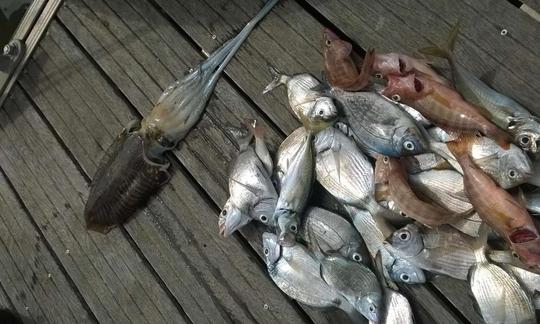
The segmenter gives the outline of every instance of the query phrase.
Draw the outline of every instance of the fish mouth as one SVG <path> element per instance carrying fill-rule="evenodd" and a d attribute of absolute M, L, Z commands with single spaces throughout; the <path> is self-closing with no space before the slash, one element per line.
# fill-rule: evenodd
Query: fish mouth
<path fill-rule="evenodd" d="M 527 229 L 519 229 L 521 230 L 517 230 L 510 234 L 510 241 L 513 243 L 519 244 L 520 243 L 524 243 L 537 239 L 538 237 L 535 233 Z"/>

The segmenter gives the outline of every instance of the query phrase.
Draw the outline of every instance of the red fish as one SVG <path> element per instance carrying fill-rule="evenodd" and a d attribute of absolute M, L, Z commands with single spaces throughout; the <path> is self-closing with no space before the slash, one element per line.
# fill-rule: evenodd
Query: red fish
<path fill-rule="evenodd" d="M 328 83 L 332 86 L 348 91 L 359 91 L 368 85 L 371 73 L 370 69 L 373 63 L 373 49 L 367 52 L 360 70 L 354 60 L 356 55 L 353 51 L 352 45 L 348 42 L 339 38 L 337 35 L 328 29 L 324 29 L 322 41 L 325 69 L 325 75 Z"/>
<path fill-rule="evenodd" d="M 456 132 L 473 134 L 479 132 L 495 140 L 499 145 L 505 149 L 509 148 L 510 140 L 510 136 L 487 119 L 480 113 L 478 108 L 465 101 L 458 92 L 451 88 L 437 82 L 428 77 L 423 74 L 416 72 L 405 76 L 389 75 L 387 85 L 383 92 L 384 95 L 396 101 L 400 101 L 414 108 L 424 116 L 438 126 L 449 132 Z"/>
<path fill-rule="evenodd" d="M 449 81 L 441 76 L 430 67 L 425 59 L 419 59 L 398 53 L 388 53 L 384 54 L 375 54 L 373 65 L 371 69 L 374 74 L 381 78 L 386 78 L 390 75 L 406 75 L 412 72 L 419 72 L 437 82 L 448 86 L 450 85 Z"/>
<path fill-rule="evenodd" d="M 474 135 L 462 136 L 462 137 L 454 142 L 448 143 L 448 146 L 460 164 L 464 172 L 464 185 L 465 191 L 471 203 L 479 216 L 510 244 L 512 248 L 520 257 L 523 262 L 530 266 L 540 266 L 540 235 L 536 227 L 532 218 L 528 213 L 525 207 L 509 193 L 497 185 L 494 180 L 474 164 L 468 153 L 471 144 L 474 139 Z"/>

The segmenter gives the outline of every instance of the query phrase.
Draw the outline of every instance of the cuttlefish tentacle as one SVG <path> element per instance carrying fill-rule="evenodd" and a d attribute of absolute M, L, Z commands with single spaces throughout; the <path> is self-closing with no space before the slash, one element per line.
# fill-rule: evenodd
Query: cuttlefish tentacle
<path fill-rule="evenodd" d="M 279 0 L 269 0 L 254 18 L 242 29 L 238 35 L 224 44 L 188 74 L 184 79 L 176 81 L 165 89 L 152 110 L 139 124 L 131 122 L 118 137 L 102 160 L 91 184 L 88 200 L 85 209 L 85 218 L 88 229 L 106 233 L 114 226 L 127 220 L 153 194 L 170 178 L 168 168 L 170 164 L 164 153 L 175 148 L 199 120 L 222 72 L 258 22 L 266 15 Z"/>

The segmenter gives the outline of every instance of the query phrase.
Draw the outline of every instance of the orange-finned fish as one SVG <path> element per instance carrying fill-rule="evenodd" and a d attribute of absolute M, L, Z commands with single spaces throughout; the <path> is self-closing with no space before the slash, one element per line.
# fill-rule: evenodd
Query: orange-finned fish
<path fill-rule="evenodd" d="M 472 161 L 468 154 L 471 143 L 474 139 L 474 135 L 462 136 L 462 137 L 454 142 L 448 143 L 449 148 L 455 156 L 462 167 L 464 174 L 464 185 L 465 191 L 472 205 L 482 219 L 508 241 L 512 248 L 520 257 L 523 262 L 530 266 L 540 266 L 540 235 L 531 217 L 524 206 L 510 194 L 499 186 Z"/>
<path fill-rule="evenodd" d="M 323 32 L 322 44 L 325 68 L 325 75 L 328 83 L 333 87 L 339 88 L 348 91 L 359 91 L 368 85 L 371 73 L 370 69 L 373 63 L 373 50 L 368 50 L 362 65 L 359 69 L 353 58 L 354 55 L 352 45 L 348 42 L 339 38 L 336 34 L 326 28 Z"/>
<path fill-rule="evenodd" d="M 405 76 L 389 75 L 387 85 L 383 91 L 384 95 L 396 101 L 400 101 L 414 108 L 433 123 L 447 131 L 452 132 L 467 133 L 471 134 L 479 132 L 495 140 L 499 145 L 505 149 L 509 149 L 510 139 L 509 135 L 488 120 L 478 111 L 476 107 L 465 101 L 458 92 L 451 88 L 434 81 L 430 78 L 418 72 Z"/>
<path fill-rule="evenodd" d="M 380 78 L 386 78 L 390 75 L 406 75 L 412 72 L 419 72 L 439 83 L 449 86 L 450 82 L 441 76 L 430 67 L 427 60 L 423 59 L 415 58 L 399 53 L 387 53 L 381 54 L 375 53 L 373 64 L 371 70 L 373 74 Z"/>
<path fill-rule="evenodd" d="M 395 158 L 391 158 L 387 156 L 378 156 L 376 163 L 376 175 L 379 181 L 386 185 L 385 191 L 392 199 L 399 208 L 406 216 L 414 219 L 428 226 L 435 226 L 443 224 L 451 224 L 463 218 L 465 214 L 455 213 L 438 206 L 433 205 L 419 199 L 410 186 L 406 175 L 399 160 Z"/>

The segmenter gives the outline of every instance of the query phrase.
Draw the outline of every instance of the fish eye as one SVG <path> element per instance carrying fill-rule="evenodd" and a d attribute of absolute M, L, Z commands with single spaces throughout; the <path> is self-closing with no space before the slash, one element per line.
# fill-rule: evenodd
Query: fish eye
<path fill-rule="evenodd" d="M 399 214 L 404 217 L 407 217 L 406 213 L 405 213 L 401 211 L 400 210 Z"/>
<path fill-rule="evenodd" d="M 388 156 L 384 156 L 383 159 L 383 163 L 387 164 L 389 161 L 389 157 Z"/>
<path fill-rule="evenodd" d="M 225 216 L 227 215 L 227 211 L 225 208 L 222 212 L 222 215 Z"/>
<path fill-rule="evenodd" d="M 391 99 L 398 102 L 402 99 L 401 98 L 399 94 L 395 94 L 391 96 Z"/>
<path fill-rule="evenodd" d="M 406 231 L 403 231 L 403 232 L 399 234 L 399 238 L 403 241 L 407 241 L 409 240 L 411 235 L 410 236 L 410 232 Z"/>
<path fill-rule="evenodd" d="M 324 111 L 323 110 L 319 110 L 318 114 L 321 116 L 325 115 L 324 114 Z"/>
<path fill-rule="evenodd" d="M 265 215 L 261 215 L 260 218 L 261 222 L 266 223 L 268 221 L 268 217 Z"/>
<path fill-rule="evenodd" d="M 521 137 L 520 136 L 519 142 L 521 146 L 527 146 L 530 142 L 530 137 L 526 135 L 525 135 Z"/>
<path fill-rule="evenodd" d="M 376 78 L 380 79 L 384 78 L 383 77 L 382 73 L 376 73 L 375 76 Z"/>
<path fill-rule="evenodd" d="M 375 307 L 372 305 L 370 305 L 369 308 L 369 312 L 373 313 L 374 311 L 375 313 Z"/>
<path fill-rule="evenodd" d="M 513 179 L 517 176 L 517 172 L 513 169 L 510 169 L 508 172 L 508 174 L 509 178 Z"/>
<path fill-rule="evenodd" d="M 520 258 L 518 254 L 514 251 L 512 251 L 512 256 L 517 259 L 519 260 Z"/>
<path fill-rule="evenodd" d="M 353 260 L 358 262 L 361 261 L 361 257 L 358 253 L 354 253 L 353 256 Z"/>
<path fill-rule="evenodd" d="M 330 40 L 326 40 L 326 45 L 329 46 L 331 45 L 331 41 Z"/>
<path fill-rule="evenodd" d="M 292 225 L 291 224 L 290 229 L 292 232 L 296 232 L 297 230 L 297 226 L 296 225 Z"/>
<path fill-rule="evenodd" d="M 411 141 L 405 141 L 404 144 L 404 148 L 409 151 L 410 151 L 414 150 L 414 146 L 415 147 L 413 142 Z"/>
<path fill-rule="evenodd" d="M 269 254 L 269 249 L 267 248 L 264 249 L 264 254 L 267 255 Z"/>
<path fill-rule="evenodd" d="M 410 281 L 410 277 L 406 274 L 402 274 L 401 273 L 400 278 L 403 282 L 408 282 Z"/>

